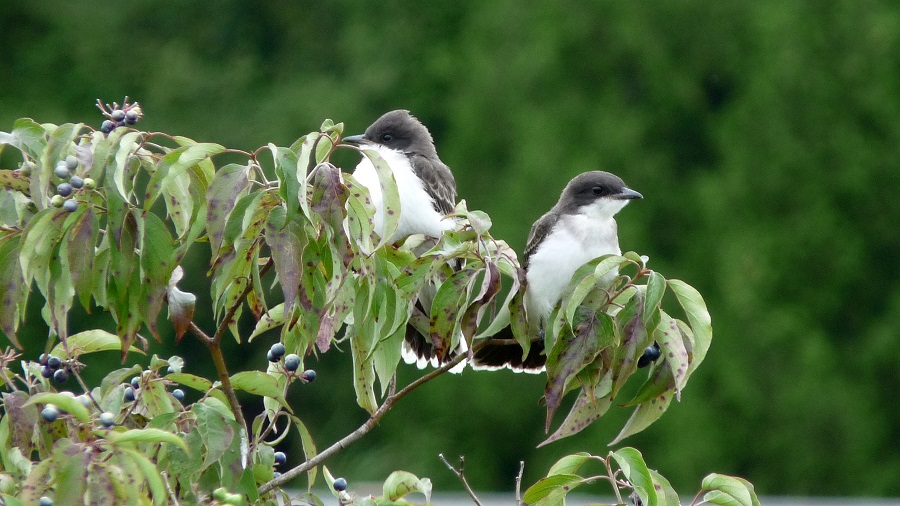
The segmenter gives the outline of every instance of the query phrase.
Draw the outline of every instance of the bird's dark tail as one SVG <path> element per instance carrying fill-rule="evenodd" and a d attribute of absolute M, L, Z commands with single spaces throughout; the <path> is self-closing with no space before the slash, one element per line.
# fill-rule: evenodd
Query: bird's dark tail
<path fill-rule="evenodd" d="M 510 327 L 507 326 L 491 338 L 489 342 L 475 352 L 472 364 L 474 370 L 497 370 L 505 367 L 517 372 L 539 373 L 544 370 L 546 358 L 543 339 L 533 339 L 528 353 L 524 358 L 522 347 L 516 343 Z"/>

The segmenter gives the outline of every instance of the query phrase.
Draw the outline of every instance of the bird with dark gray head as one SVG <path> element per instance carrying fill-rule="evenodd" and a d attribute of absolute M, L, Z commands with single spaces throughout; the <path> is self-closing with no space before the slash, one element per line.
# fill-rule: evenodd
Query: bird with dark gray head
<path fill-rule="evenodd" d="M 399 223 L 389 242 L 394 243 L 415 234 L 437 239 L 446 231 L 454 227 L 453 219 L 445 217 L 454 211 L 457 196 L 455 179 L 449 167 L 440 160 L 428 129 L 406 110 L 394 110 L 383 115 L 367 128 L 364 134 L 344 137 L 342 141 L 364 148 L 376 150 L 392 171 L 397 187 L 400 203 Z M 379 178 L 374 166 L 367 156 L 363 156 L 352 175 L 358 182 L 366 187 L 375 210 L 374 227 L 376 233 L 383 238 L 385 210 Z M 428 363 L 434 365 L 448 361 L 464 347 L 438 359 L 430 340 L 408 325 L 403 352 L 404 361 L 416 364 L 422 369 Z M 433 284 L 426 284 L 418 295 L 415 310 L 428 316 L 435 291 Z"/>
<path fill-rule="evenodd" d="M 444 231 L 454 227 L 451 219 L 445 219 L 446 215 L 453 212 L 456 204 L 456 183 L 450 168 L 441 161 L 437 154 L 431 134 L 423 124 L 406 110 L 396 110 L 384 114 L 365 130 L 365 134 L 342 138 L 344 142 L 377 151 L 391 169 L 396 182 L 400 199 L 400 215 L 398 227 L 388 241 L 393 243 L 414 234 L 423 234 L 428 237 L 439 238 Z M 369 159 L 364 156 L 351 175 L 368 189 L 372 203 L 375 208 L 374 224 L 376 233 L 383 237 L 384 227 L 384 209 L 381 186 L 375 168 Z"/>
<path fill-rule="evenodd" d="M 524 300 L 529 327 L 543 331 L 547 318 L 562 296 L 576 270 L 593 259 L 608 254 L 621 255 L 614 216 L 632 200 L 642 198 L 641 194 L 631 189 L 616 175 L 601 170 L 581 173 L 568 183 L 555 206 L 534 223 L 526 245 L 523 267 L 526 271 L 526 288 Z M 519 346 L 488 344 L 475 353 L 473 367 L 477 369 L 496 369 L 506 367 L 517 371 L 536 372 L 543 370 L 546 359 L 543 340 L 534 335 L 531 349 L 525 358 Z M 617 273 L 609 274 L 608 282 L 612 282 Z"/>

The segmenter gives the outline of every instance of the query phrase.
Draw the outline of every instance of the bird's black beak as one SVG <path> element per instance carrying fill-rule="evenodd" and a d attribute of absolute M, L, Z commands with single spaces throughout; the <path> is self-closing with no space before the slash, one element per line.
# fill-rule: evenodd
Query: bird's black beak
<path fill-rule="evenodd" d="M 371 142 L 367 139 L 366 139 L 364 133 L 359 135 L 355 135 L 344 137 L 342 138 L 342 142 L 349 144 L 355 145 L 359 146 L 364 144 L 368 144 Z"/>
<path fill-rule="evenodd" d="M 613 196 L 617 199 L 626 200 L 641 199 L 644 197 L 638 192 L 626 187 L 617 194 Z"/>

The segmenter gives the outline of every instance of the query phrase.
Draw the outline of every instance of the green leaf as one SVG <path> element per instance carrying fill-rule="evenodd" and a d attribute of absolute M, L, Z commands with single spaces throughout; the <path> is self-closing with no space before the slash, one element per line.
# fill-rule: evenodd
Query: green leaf
<path fill-rule="evenodd" d="M 570 436 L 579 432 L 601 417 L 609 408 L 612 402 L 607 393 L 602 395 L 604 390 L 608 390 L 611 380 L 611 371 L 609 371 L 602 381 L 595 388 L 585 387 L 579 392 L 569 413 L 558 429 L 546 439 L 540 443 L 538 447 L 544 446 L 557 440 Z"/>
<path fill-rule="evenodd" d="M 24 282 L 19 260 L 18 237 L 14 236 L 0 237 L 0 281 L 0 321 L 0 329 L 15 347 L 21 349 L 21 345 L 18 341 L 16 336 L 21 314 L 23 316 L 28 295 L 28 289 Z"/>
<path fill-rule="evenodd" d="M 30 397 L 24 405 L 26 406 L 36 404 L 54 404 L 60 409 L 71 414 L 82 423 L 89 424 L 91 419 L 90 414 L 86 408 L 81 403 L 73 397 L 61 394 L 45 392 L 36 394 Z"/>
<path fill-rule="evenodd" d="M 759 501 L 752 484 L 746 480 L 742 478 L 713 473 L 705 477 L 702 483 L 702 491 L 708 491 L 704 496 L 704 501 L 714 504 L 729 506 L 759 506 Z"/>
<path fill-rule="evenodd" d="M 308 461 L 317 455 L 317 448 L 306 426 L 298 417 L 291 415 L 291 418 L 299 431 L 305 460 Z M 315 466 L 307 470 L 308 483 L 307 490 L 311 490 L 314 484 L 317 473 L 317 467 Z"/>
<path fill-rule="evenodd" d="M 46 143 L 44 128 L 39 124 L 28 118 L 22 118 L 14 121 L 12 133 L 3 133 L 0 137 L 0 144 L 4 145 L 8 144 L 26 153 L 33 159 L 39 159 Z"/>
<path fill-rule="evenodd" d="M 565 504 L 565 497 L 568 492 L 584 482 L 584 479 L 580 476 L 572 474 L 557 474 L 539 480 L 533 485 L 527 489 L 522 498 L 524 502 L 530 506 L 557 506 Z"/>
<path fill-rule="evenodd" d="M 657 496 L 649 470 L 640 452 L 633 448 L 627 447 L 614 452 L 610 452 L 610 456 L 615 459 L 625 476 L 632 484 L 636 493 L 637 493 L 643 503 L 648 505 L 657 504 Z"/>
<path fill-rule="evenodd" d="M 565 303 L 566 311 L 565 315 L 568 322 L 574 322 L 575 312 L 589 294 L 593 291 L 595 287 L 609 285 L 614 275 L 609 274 L 613 272 L 617 272 L 620 265 L 625 261 L 622 257 L 614 255 L 609 255 L 593 261 L 587 265 L 596 264 L 592 271 L 576 282 L 578 278 L 579 273 L 584 271 L 587 266 L 584 266 L 577 271 L 569 285 L 571 292 L 568 288 L 566 292 L 571 294 Z M 571 286 L 574 282 L 574 288 Z"/>
<path fill-rule="evenodd" d="M 135 450 L 125 448 L 121 451 L 128 456 L 132 462 L 136 464 L 149 486 L 153 499 L 154 504 L 161 506 L 167 503 L 168 498 L 162 478 L 159 471 L 154 464 L 143 455 Z"/>
<path fill-rule="evenodd" d="M 273 262 L 284 296 L 284 306 L 290 309 L 296 300 L 301 278 L 303 271 L 303 262 L 302 253 L 310 240 L 304 232 L 304 227 L 295 221 L 285 222 L 285 211 L 278 206 L 269 214 L 265 232 L 265 240 L 270 249 Z"/>
<path fill-rule="evenodd" d="M 30 287 L 32 280 L 36 281 L 41 292 L 47 295 L 49 283 L 49 271 L 51 256 L 62 232 L 62 227 L 68 213 L 60 209 L 45 209 L 33 217 L 23 233 L 19 260 L 21 265 L 25 286 Z"/>
<path fill-rule="evenodd" d="M 144 202 L 144 209 L 149 210 L 152 205 L 162 192 L 164 187 L 168 186 L 189 184 L 189 180 L 183 179 L 189 169 L 197 165 L 204 160 L 216 154 L 223 152 L 226 148 L 218 144 L 206 143 L 198 143 L 193 145 L 183 146 L 173 150 L 161 158 L 148 184 Z M 177 221 L 183 222 L 184 217 L 178 217 Z M 191 218 L 189 213 L 187 219 Z"/>
<path fill-rule="evenodd" d="M 667 479 L 655 470 L 651 469 L 649 471 L 653 480 L 654 486 L 657 492 L 658 506 L 680 506 L 680 500 L 677 493 Z"/>
<path fill-rule="evenodd" d="M 381 230 L 382 236 L 377 248 L 390 241 L 399 224 L 400 214 L 402 212 L 397 185 L 391 168 L 375 149 L 362 149 L 362 154 L 367 157 L 372 164 L 378 176 L 382 195 L 382 208 L 379 213 L 382 224 Z"/>
<path fill-rule="evenodd" d="M 348 235 L 362 255 L 370 255 L 375 249 L 373 245 L 377 240 L 374 233 L 374 216 L 375 210 L 371 202 L 370 196 L 367 188 L 359 183 L 350 174 L 343 174 L 344 185 L 348 188 L 349 193 L 347 201 L 347 219 Z"/>
<path fill-rule="evenodd" d="M 651 271 L 650 275 L 647 282 L 644 303 L 644 308 L 643 317 L 645 325 L 651 327 L 655 318 L 658 314 L 660 302 L 664 295 L 666 287 L 666 281 L 664 277 L 655 271 Z"/>
<path fill-rule="evenodd" d="M 691 366 L 681 331 L 675 320 L 664 311 L 660 311 L 660 323 L 653 331 L 653 338 L 659 344 L 664 363 L 671 371 L 674 379 L 676 396 L 680 398 L 680 393 L 687 379 L 687 373 Z"/>
<path fill-rule="evenodd" d="M 249 186 L 249 165 L 228 164 L 219 169 L 215 174 L 206 192 L 207 209 L 206 228 L 210 243 L 211 249 L 214 255 L 218 253 L 221 247 L 226 221 L 238 198 L 245 194 Z"/>
<path fill-rule="evenodd" d="M 76 358 L 84 354 L 102 351 L 120 350 L 122 346 L 122 340 L 116 335 L 100 329 L 93 329 L 69 336 L 67 341 L 69 357 Z M 67 358 L 66 350 L 62 343 L 58 343 L 49 354 L 62 358 Z M 134 347 L 130 347 L 128 351 L 133 351 L 144 354 L 144 352 Z"/>
<path fill-rule="evenodd" d="M 390 501 L 396 501 L 408 494 L 414 492 L 422 493 L 426 499 L 426 504 L 431 502 L 430 497 L 432 488 L 432 484 L 428 478 L 424 478 L 420 479 L 411 473 L 404 471 L 394 471 L 388 476 L 383 485 L 383 496 Z"/>
<path fill-rule="evenodd" d="M 563 474 L 574 475 L 582 465 L 594 459 L 593 456 L 585 452 L 578 452 L 580 453 L 565 456 L 560 459 L 552 466 L 548 472 L 548 476 Z"/>
<path fill-rule="evenodd" d="M 283 391 L 276 378 L 262 371 L 242 371 L 231 376 L 232 386 L 236 389 L 246 391 L 256 395 L 271 397 L 286 404 L 283 400 L 282 395 Z"/>
<path fill-rule="evenodd" d="M 614 440 L 610 442 L 610 446 L 617 444 L 627 437 L 643 430 L 661 417 L 668 407 L 675 394 L 670 390 L 665 392 L 658 397 L 642 402 L 637 406 L 629 419 Z"/>
<path fill-rule="evenodd" d="M 693 333 L 694 340 L 693 359 L 690 370 L 688 371 L 684 380 L 686 382 L 691 372 L 697 368 L 705 357 L 712 339 L 712 333 L 711 318 L 704 300 L 698 291 L 681 280 L 671 279 L 666 282 L 670 289 L 674 292 L 679 303 L 684 310 Z"/>
<path fill-rule="evenodd" d="M 54 499 L 60 504 L 83 504 L 83 499 L 86 482 L 85 477 L 91 457 L 90 453 L 84 452 L 81 445 L 75 445 L 68 441 L 54 445 L 51 461 L 55 476 L 55 492 Z"/>
<path fill-rule="evenodd" d="M 177 288 L 177 284 L 183 276 L 183 268 L 179 265 L 173 271 L 168 284 L 167 297 L 167 302 L 169 313 L 169 318 L 172 322 L 175 330 L 176 341 L 180 339 L 190 327 L 192 321 L 195 308 L 196 298 L 194 294 L 184 292 Z"/>
<path fill-rule="evenodd" d="M 141 306 L 143 318 L 152 334 L 160 341 L 156 320 L 162 308 L 169 284 L 175 265 L 173 257 L 175 249 L 172 239 L 166 226 L 160 218 L 152 213 L 147 213 L 144 217 L 143 235 L 141 242 L 141 249 L 140 264 L 142 273 L 141 280 L 141 289 L 144 302 Z"/>
<path fill-rule="evenodd" d="M 95 247 L 99 233 L 99 222 L 93 208 L 89 206 L 82 206 L 86 209 L 68 231 L 65 237 L 68 257 L 68 264 L 73 285 L 85 310 L 90 310 L 90 297 L 98 281 L 93 274 L 95 254 Z"/>
<path fill-rule="evenodd" d="M 467 268 L 456 272 L 443 282 L 437 291 L 432 302 L 430 312 L 430 335 L 435 353 L 440 357 L 444 357 L 455 346 L 458 335 L 456 331 L 459 321 L 463 314 L 466 298 L 477 275 L 482 269 Z"/>
<path fill-rule="evenodd" d="M 277 328 L 285 323 L 284 310 L 284 303 L 281 303 L 269 309 L 258 321 L 254 330 L 247 340 L 251 343 L 254 338 L 270 330 Z"/>
<path fill-rule="evenodd" d="M 131 429 L 121 432 L 101 430 L 94 431 L 98 436 L 102 436 L 115 444 L 132 443 L 168 443 L 173 444 L 185 451 L 189 452 L 188 446 L 183 439 L 170 432 L 158 429 L 148 428 L 146 429 Z"/>

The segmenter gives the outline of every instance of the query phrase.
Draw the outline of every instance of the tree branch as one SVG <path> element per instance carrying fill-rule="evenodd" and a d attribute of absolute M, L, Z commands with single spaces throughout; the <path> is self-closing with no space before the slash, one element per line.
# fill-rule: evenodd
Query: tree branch
<path fill-rule="evenodd" d="M 460 354 L 449 362 L 425 375 L 420 377 L 402 389 L 388 396 L 371 417 L 358 428 L 317 455 L 296 467 L 285 472 L 280 476 L 260 486 L 257 492 L 264 494 L 296 477 L 314 467 L 352 443 L 359 439 L 373 429 L 393 406 L 401 399 L 420 386 L 448 371 L 467 358 L 467 354 Z M 476 351 L 488 343 L 486 339 L 473 346 L 473 351 Z"/>
<path fill-rule="evenodd" d="M 481 503 L 467 481 L 464 475 L 464 458 L 460 456 L 460 465 L 459 469 L 454 468 L 446 459 L 443 454 L 439 454 L 439 457 L 446 466 L 460 479 L 466 490 L 477 506 L 482 506 Z"/>

